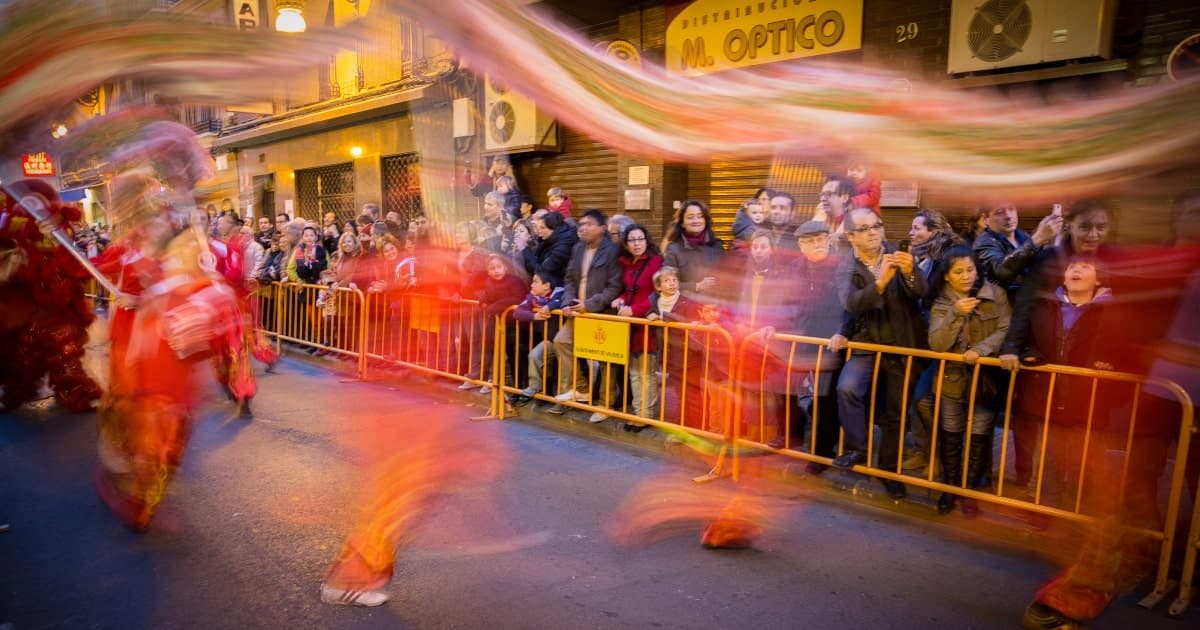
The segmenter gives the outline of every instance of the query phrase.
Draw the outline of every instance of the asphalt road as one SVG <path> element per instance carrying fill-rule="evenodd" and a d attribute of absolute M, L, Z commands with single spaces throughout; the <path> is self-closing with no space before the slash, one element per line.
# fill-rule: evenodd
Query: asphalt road
<path fill-rule="evenodd" d="M 698 532 L 637 548 L 619 547 L 606 537 L 601 525 L 639 481 L 658 473 L 687 484 L 698 469 L 688 462 L 519 421 L 473 423 L 481 408 L 465 406 L 450 386 L 417 378 L 402 386 L 349 382 L 311 363 L 286 358 L 276 374 L 262 376 L 253 421 L 230 418 L 232 407 L 215 392 L 202 411 L 184 464 L 154 528 L 143 536 L 126 531 L 95 498 L 88 477 L 94 462 L 94 419 L 60 414 L 47 404 L 0 417 L 0 522 L 12 525 L 0 538 L 0 621 L 20 630 L 31 628 L 899 628 L 1014 628 L 1034 589 L 1055 570 L 1039 557 L 952 537 L 920 520 L 800 492 L 786 500 L 789 510 L 781 528 L 768 531 L 752 551 L 710 551 L 697 544 Z M 399 553 L 391 603 L 370 610 L 321 605 L 317 586 L 358 510 L 362 459 L 344 445 L 381 413 L 413 415 L 506 442 L 513 456 L 508 471 L 494 487 L 449 498 L 437 508 L 410 547 Z M 1181 629 L 1189 624 L 1135 608 L 1127 597 L 1096 624 L 1097 628 Z"/>

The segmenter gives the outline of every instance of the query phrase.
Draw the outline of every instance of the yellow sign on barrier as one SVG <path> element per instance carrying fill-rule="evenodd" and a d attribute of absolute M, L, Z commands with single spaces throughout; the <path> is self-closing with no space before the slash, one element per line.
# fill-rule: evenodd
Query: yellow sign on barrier
<path fill-rule="evenodd" d="M 582 318 L 575 318 L 573 323 L 574 331 L 574 349 L 577 357 L 586 359 L 623 364 L 627 364 L 630 344 L 630 327 L 629 323 Z"/>
<path fill-rule="evenodd" d="M 435 333 L 439 332 L 439 319 L 440 303 L 437 299 L 432 297 L 414 296 L 411 301 L 412 309 L 412 316 L 410 327 L 414 329 Z"/>

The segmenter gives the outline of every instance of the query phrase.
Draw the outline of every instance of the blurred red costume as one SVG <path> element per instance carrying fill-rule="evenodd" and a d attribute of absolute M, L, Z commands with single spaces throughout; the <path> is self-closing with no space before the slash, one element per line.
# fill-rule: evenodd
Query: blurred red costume
<path fill-rule="evenodd" d="M 258 391 L 250 360 L 250 356 L 270 366 L 278 360 L 278 356 L 263 335 L 256 334 L 254 325 L 257 311 L 257 298 L 246 285 L 246 261 L 244 253 L 251 237 L 236 232 L 225 241 L 215 240 L 209 244 L 216 259 L 216 271 L 226 282 L 236 296 L 240 314 L 242 334 L 240 339 L 221 346 L 213 361 L 218 381 L 227 387 L 231 395 L 239 402 L 249 401 Z"/>
<path fill-rule="evenodd" d="M 219 348 L 241 333 L 235 298 L 226 286 L 198 265 L 203 245 L 191 230 L 175 236 L 162 257 L 137 234 L 109 250 L 97 261 L 99 269 L 115 277 L 122 291 L 136 297 L 136 309 L 115 308 L 112 321 L 109 390 L 100 409 L 96 490 L 104 502 L 127 526 L 139 531 L 147 528 L 183 455 L 192 425 L 192 414 L 197 397 L 196 365 L 219 352 Z"/>
<path fill-rule="evenodd" d="M 89 274 L 69 253 L 42 235 L 35 220 L 7 194 L 0 193 L 0 346 L 6 349 L 7 359 L 0 363 L 0 385 L 4 392 L 0 404 L 5 410 L 13 410 L 36 397 L 41 379 L 46 374 L 59 404 L 74 413 L 89 411 L 101 396 L 101 389 L 83 368 L 82 362 L 88 337 L 87 330 L 94 318 L 84 289 Z M 73 206 L 61 205 L 53 188 L 41 181 L 25 180 L 15 184 L 21 189 L 39 194 L 46 199 L 48 208 L 61 225 L 67 226 L 80 219 L 80 211 Z"/>

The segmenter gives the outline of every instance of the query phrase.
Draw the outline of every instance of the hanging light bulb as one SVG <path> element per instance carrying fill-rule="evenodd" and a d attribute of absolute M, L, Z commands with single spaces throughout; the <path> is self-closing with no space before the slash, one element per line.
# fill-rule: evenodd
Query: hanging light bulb
<path fill-rule="evenodd" d="M 276 31 L 281 32 L 293 33 L 304 32 L 306 29 L 306 24 L 302 14 L 303 2 L 285 1 L 276 2 L 277 14 L 274 25 Z"/>

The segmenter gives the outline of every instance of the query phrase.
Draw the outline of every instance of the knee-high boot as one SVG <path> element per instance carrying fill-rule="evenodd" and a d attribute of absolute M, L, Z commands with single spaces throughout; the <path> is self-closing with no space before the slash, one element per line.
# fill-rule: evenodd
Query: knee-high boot
<path fill-rule="evenodd" d="M 985 473 L 984 466 L 990 463 L 991 431 L 986 434 L 970 436 L 970 451 L 967 458 L 967 478 L 969 486 L 975 488 L 979 487 L 980 476 Z M 964 514 L 971 517 L 979 513 L 978 503 L 975 499 L 965 498 L 962 505 Z"/>
<path fill-rule="evenodd" d="M 963 447 L 963 432 L 956 432 L 940 431 L 938 447 L 942 465 L 942 482 L 950 485 L 958 486 L 961 482 Z M 941 514 L 946 514 L 953 510 L 956 500 L 956 494 L 946 492 L 939 497 L 937 510 Z"/>

